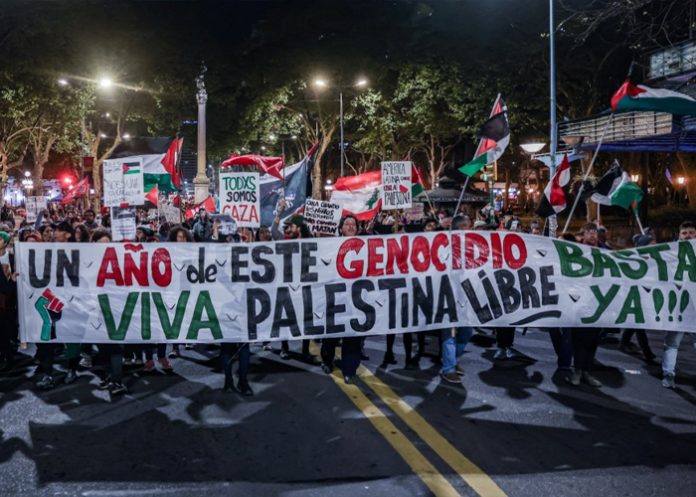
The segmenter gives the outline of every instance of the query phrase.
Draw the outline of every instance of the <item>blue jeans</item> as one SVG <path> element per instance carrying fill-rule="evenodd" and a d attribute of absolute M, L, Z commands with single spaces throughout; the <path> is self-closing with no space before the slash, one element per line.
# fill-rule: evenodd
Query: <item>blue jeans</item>
<path fill-rule="evenodd" d="M 473 333 L 473 327 L 457 327 L 455 335 L 453 337 L 451 330 L 447 329 L 442 331 L 442 362 L 443 366 L 440 373 L 444 374 L 454 372 L 456 368 L 457 360 L 464 352 L 465 348 L 469 341 Z"/>

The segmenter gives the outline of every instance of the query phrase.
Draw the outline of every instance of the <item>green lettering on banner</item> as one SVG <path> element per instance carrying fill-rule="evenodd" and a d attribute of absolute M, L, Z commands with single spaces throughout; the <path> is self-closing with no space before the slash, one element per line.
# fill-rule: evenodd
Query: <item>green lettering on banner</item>
<path fill-rule="evenodd" d="M 615 324 L 620 324 L 625 323 L 628 316 L 631 313 L 634 317 L 635 323 L 645 323 L 644 314 L 642 308 L 640 294 L 637 286 L 632 286 L 629 290 L 628 294 L 617 319 Z"/>
<path fill-rule="evenodd" d="M 589 324 L 594 323 L 599 319 L 615 297 L 620 289 L 620 285 L 614 284 L 609 289 L 606 294 L 602 294 L 601 289 L 596 285 L 592 285 L 590 288 L 598 302 L 598 306 L 596 312 L 591 316 L 580 319 L 583 324 Z"/>
<path fill-rule="evenodd" d="M 179 337 L 187 303 L 190 295 L 190 291 L 182 291 L 177 302 L 174 317 L 172 322 L 169 321 L 169 315 L 165 304 L 160 293 L 153 293 L 152 296 L 164 334 L 167 339 L 175 339 Z"/>
<path fill-rule="evenodd" d="M 612 277 L 620 277 L 620 272 L 616 263 L 609 255 L 604 253 L 600 249 L 592 248 L 591 253 L 593 258 L 594 266 L 593 277 L 603 277 L 605 270 L 609 270 Z"/>
<path fill-rule="evenodd" d="M 696 256 L 694 253 L 693 247 L 689 241 L 682 241 L 678 243 L 678 265 L 673 278 L 677 281 L 683 281 L 684 272 L 687 272 L 689 280 L 693 282 L 696 281 Z"/>
<path fill-rule="evenodd" d="M 592 272 L 592 265 L 591 261 L 584 257 L 582 249 L 578 246 L 573 244 L 557 240 L 553 240 L 554 245 L 560 258 L 561 275 L 575 278 L 589 276 Z M 574 269 L 574 265 L 579 265 L 579 268 Z"/>
<path fill-rule="evenodd" d="M 669 245 L 665 244 L 661 244 L 659 245 L 655 245 L 638 248 L 637 253 L 648 255 L 655 261 L 658 271 L 658 279 L 662 281 L 668 281 L 667 263 L 661 258 L 660 252 L 669 251 L 670 249 Z"/>
<path fill-rule="evenodd" d="M 222 340 L 222 334 L 219 322 L 208 290 L 200 292 L 197 299 L 192 319 L 187 336 L 187 340 L 194 340 L 198 339 L 198 334 L 201 329 L 210 329 L 213 337 L 218 340 Z M 207 321 L 202 319 L 204 309 L 208 317 Z"/>
<path fill-rule="evenodd" d="M 116 328 L 115 321 L 111 309 L 108 295 L 102 294 L 98 295 L 98 299 L 110 341 L 111 340 L 123 341 L 128 330 L 137 301 L 139 293 L 135 292 L 129 292 L 126 301 L 126 303 L 119 322 L 118 328 Z"/>
<path fill-rule="evenodd" d="M 144 340 L 150 340 L 151 338 L 150 302 L 150 292 L 145 292 L 141 294 L 141 335 Z"/>
<path fill-rule="evenodd" d="M 611 256 L 637 264 L 637 267 L 633 267 L 626 262 L 619 262 L 619 267 L 623 275 L 631 279 L 641 279 L 646 275 L 648 267 L 646 262 L 635 254 L 632 250 L 623 250 L 621 251 L 613 252 Z"/>

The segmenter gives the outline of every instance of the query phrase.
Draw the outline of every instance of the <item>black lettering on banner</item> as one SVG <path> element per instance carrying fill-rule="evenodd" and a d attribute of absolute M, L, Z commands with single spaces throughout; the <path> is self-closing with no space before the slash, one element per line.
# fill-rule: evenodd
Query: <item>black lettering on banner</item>
<path fill-rule="evenodd" d="M 460 284 L 461 285 L 467 297 L 472 308 L 476 314 L 479 321 L 482 324 L 492 320 L 493 316 L 488 305 L 481 305 L 472 284 L 468 278 Z"/>
<path fill-rule="evenodd" d="M 442 276 L 437 306 L 437 309 L 434 320 L 435 323 L 442 323 L 445 315 L 447 316 L 450 322 L 457 322 L 457 312 L 453 290 L 448 276 L 446 274 Z"/>
<path fill-rule="evenodd" d="M 520 284 L 520 290 L 523 308 L 526 309 L 530 307 L 537 308 L 541 306 L 538 292 L 534 285 L 536 281 L 536 274 L 533 268 L 527 267 L 522 267 L 517 272 Z"/>
<path fill-rule="evenodd" d="M 485 293 L 489 302 L 490 307 L 494 317 L 499 318 L 503 314 L 501 306 L 496 295 L 495 291 L 491 282 L 486 275 L 485 271 L 480 271 L 477 275 L 481 278 Z"/>
<path fill-rule="evenodd" d="M 388 290 L 389 318 L 388 329 L 396 329 L 396 291 L 397 289 L 406 287 L 406 278 L 392 278 L 394 279 L 379 280 L 378 284 L 379 290 Z"/>
<path fill-rule="evenodd" d="M 44 250 L 44 257 L 43 276 L 39 279 L 36 274 L 36 251 L 33 249 L 29 249 L 29 277 L 31 286 L 35 288 L 42 288 L 47 286 L 50 281 L 50 274 L 52 262 L 52 250 Z"/>
<path fill-rule="evenodd" d="M 509 313 L 513 312 L 519 308 L 521 299 L 519 291 L 515 287 L 515 278 L 513 273 L 506 269 L 500 269 L 495 271 L 494 275 L 500 294 L 505 313 Z"/>
<path fill-rule="evenodd" d="M 361 324 L 357 318 L 352 318 L 350 321 L 350 325 L 353 331 L 360 332 L 370 331 L 376 323 L 376 315 L 375 308 L 363 300 L 362 293 L 364 291 L 372 292 L 375 288 L 374 283 L 370 280 L 364 279 L 366 280 L 358 280 L 354 282 L 351 288 L 352 300 L 354 307 L 365 314 L 365 321 Z"/>
<path fill-rule="evenodd" d="M 325 286 L 326 298 L 326 333 L 339 333 L 345 331 L 345 325 L 336 325 L 335 320 L 336 314 L 345 312 L 346 308 L 345 304 L 336 304 L 336 294 L 346 292 L 346 283 L 338 283 L 336 284 L 329 284 Z"/>
<path fill-rule="evenodd" d="M 409 304 L 408 306 L 409 294 L 405 293 L 401 295 L 401 327 L 403 328 L 408 327 L 408 312 Z"/>
<path fill-rule="evenodd" d="M 72 286 L 77 287 L 79 286 L 79 275 L 80 253 L 77 249 L 70 251 L 71 255 L 69 260 L 64 249 L 57 250 L 57 269 L 56 273 L 57 279 L 57 286 L 60 287 L 64 286 L 64 273 L 68 278 Z"/>
<path fill-rule="evenodd" d="M 304 327 L 304 335 L 321 335 L 324 331 L 323 325 L 314 325 L 314 312 L 313 305 L 312 286 L 310 285 L 306 285 L 302 287 L 303 301 Z"/>
<path fill-rule="evenodd" d="M 283 282 L 288 283 L 292 282 L 293 280 L 292 255 L 300 252 L 300 248 L 298 242 L 291 242 L 289 243 L 281 243 L 276 245 L 276 253 L 283 255 Z"/>
<path fill-rule="evenodd" d="M 316 242 L 306 242 L 302 244 L 301 251 L 301 282 L 314 282 L 318 281 L 318 274 L 315 272 L 310 272 L 311 268 L 316 266 L 316 257 L 312 254 L 317 251 L 318 246 Z"/>
<path fill-rule="evenodd" d="M 253 263 L 258 266 L 261 266 L 265 271 L 262 273 L 256 270 L 252 271 L 251 277 L 255 283 L 271 283 L 275 278 L 275 267 L 271 261 L 262 257 L 262 254 L 273 255 L 273 251 L 270 247 L 263 245 L 258 246 L 254 246 L 251 254 Z"/>
<path fill-rule="evenodd" d="M 248 260 L 240 260 L 241 254 L 247 255 L 249 250 L 247 246 L 240 245 L 231 247 L 231 282 L 249 282 L 250 280 L 249 275 L 241 274 L 240 269 L 248 267 Z"/>
<path fill-rule="evenodd" d="M 274 315 L 271 333 L 271 338 L 278 338 L 279 334 L 280 328 L 288 326 L 293 337 L 299 337 L 301 334 L 298 324 L 297 319 L 289 288 L 280 286 L 277 290 Z"/>
<path fill-rule="evenodd" d="M 256 340 L 258 337 L 257 333 L 258 325 L 264 321 L 270 316 L 271 308 L 271 300 L 269 294 L 265 291 L 259 288 L 251 288 L 247 290 L 247 322 L 248 340 Z M 261 304 L 261 308 L 257 311 L 257 302 Z"/>
<path fill-rule="evenodd" d="M 555 291 L 555 283 L 549 281 L 549 276 L 554 276 L 554 270 L 553 266 L 544 266 L 539 268 L 542 299 L 542 305 L 557 305 L 559 300 L 558 294 L 551 294 L 551 292 Z"/>
<path fill-rule="evenodd" d="M 417 326 L 419 323 L 419 310 L 425 318 L 425 324 L 428 325 L 432 323 L 433 309 L 433 292 L 432 277 L 427 276 L 425 280 L 425 291 L 423 288 L 418 278 L 416 277 L 412 278 L 413 296 L 412 326 Z"/>
<path fill-rule="evenodd" d="M 214 282 L 217 271 L 215 264 L 212 264 L 205 268 L 205 247 L 199 247 L 198 266 L 189 265 L 186 272 L 187 279 L 191 283 L 197 283 Z"/>

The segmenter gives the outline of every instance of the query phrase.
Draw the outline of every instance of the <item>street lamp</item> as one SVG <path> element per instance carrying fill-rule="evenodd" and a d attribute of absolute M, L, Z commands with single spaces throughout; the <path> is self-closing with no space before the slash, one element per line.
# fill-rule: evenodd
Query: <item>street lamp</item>
<path fill-rule="evenodd" d="M 353 88 L 366 88 L 369 82 L 364 78 L 360 78 L 353 85 L 335 85 L 339 90 L 339 101 L 340 123 L 340 174 L 342 178 L 344 174 L 345 154 L 344 131 L 343 106 L 343 90 Z M 318 78 L 314 80 L 314 85 L 318 88 L 326 88 L 330 86 L 324 79 Z"/>
<path fill-rule="evenodd" d="M 523 150 L 528 154 L 532 154 L 540 152 L 545 146 L 546 144 L 543 142 L 531 142 L 527 143 L 524 143 L 520 145 Z"/>
<path fill-rule="evenodd" d="M 99 87 L 103 89 L 107 89 L 112 87 L 113 83 L 112 79 L 108 77 L 104 76 L 98 80 Z"/>
<path fill-rule="evenodd" d="M 676 179 L 678 185 L 682 186 L 685 184 L 686 180 L 687 179 L 683 176 L 678 176 Z"/>
<path fill-rule="evenodd" d="M 637 183 L 639 180 L 640 179 L 640 175 L 638 174 L 631 174 L 630 177 L 632 182 Z"/>
<path fill-rule="evenodd" d="M 60 86 L 64 86 L 62 87 L 68 86 L 69 83 L 68 83 L 67 79 L 63 78 L 59 78 L 57 81 L 57 84 Z"/>

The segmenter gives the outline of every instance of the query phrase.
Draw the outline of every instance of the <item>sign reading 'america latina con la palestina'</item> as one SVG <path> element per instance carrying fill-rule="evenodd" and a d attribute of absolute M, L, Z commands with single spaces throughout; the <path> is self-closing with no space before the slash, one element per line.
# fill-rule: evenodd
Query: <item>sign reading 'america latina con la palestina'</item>
<path fill-rule="evenodd" d="M 252 341 L 368 335 L 439 329 L 453 326 L 622 327 L 694 331 L 696 260 L 693 242 L 684 241 L 613 252 L 563 241 L 514 233 L 486 232 L 442 232 L 369 237 L 333 238 L 241 244 L 86 244 L 22 243 L 17 247 L 22 341 L 102 343 Z"/>

